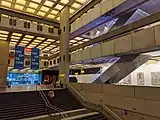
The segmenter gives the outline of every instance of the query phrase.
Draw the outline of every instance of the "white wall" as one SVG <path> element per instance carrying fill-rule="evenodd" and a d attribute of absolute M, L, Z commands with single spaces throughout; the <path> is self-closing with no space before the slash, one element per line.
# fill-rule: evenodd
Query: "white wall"
<path fill-rule="evenodd" d="M 160 62 L 152 61 L 152 63 L 148 62 L 143 65 L 137 69 L 125 78 L 118 83 L 118 84 L 122 84 L 124 85 L 128 84 L 131 85 L 150 86 L 160 86 Z M 139 78 L 139 74 L 141 74 L 141 78 Z M 153 80 L 155 84 L 152 84 Z M 139 82 L 143 81 L 142 82 L 142 83 Z M 144 80 L 144 85 L 143 83 Z M 143 75 L 144 73 L 144 77 Z"/>

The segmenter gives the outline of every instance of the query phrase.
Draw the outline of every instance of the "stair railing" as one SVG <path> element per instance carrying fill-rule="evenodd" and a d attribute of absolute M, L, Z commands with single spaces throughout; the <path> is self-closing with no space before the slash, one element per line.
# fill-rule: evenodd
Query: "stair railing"
<path fill-rule="evenodd" d="M 68 116 L 67 115 L 62 109 L 58 108 L 57 107 L 52 105 L 49 101 L 44 92 L 40 86 L 37 86 L 37 88 L 40 88 L 38 90 L 41 96 L 45 103 L 46 107 L 47 107 L 54 110 L 55 111 L 56 111 L 62 116 L 64 120 L 67 120 Z"/>
<path fill-rule="evenodd" d="M 81 91 L 77 89 L 72 85 L 69 83 L 67 83 L 67 87 L 72 93 L 73 94 L 74 94 L 77 99 L 85 106 L 87 107 L 88 105 L 88 108 L 91 108 L 99 111 L 106 115 L 107 113 L 107 116 L 110 116 L 111 120 L 122 120 L 122 118 L 121 118 L 108 107 L 106 105 L 102 104 L 96 104 L 89 102 L 81 92 Z"/>

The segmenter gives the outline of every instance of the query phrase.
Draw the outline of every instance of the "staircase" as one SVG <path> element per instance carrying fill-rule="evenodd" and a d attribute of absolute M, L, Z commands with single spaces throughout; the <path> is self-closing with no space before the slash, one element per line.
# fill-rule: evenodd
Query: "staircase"
<path fill-rule="evenodd" d="M 39 91 L 31 91 L 29 92 L 21 92 L 5 93 L 1 93 L 0 96 L 0 120 L 15 120 L 19 119 L 21 120 L 25 120 L 29 118 L 33 118 L 37 116 L 42 116 L 44 117 L 37 119 L 36 117 L 35 120 L 55 119 L 58 120 L 63 120 L 63 118 L 57 111 L 51 110 L 50 112 L 46 109 L 44 101 L 39 93 Z M 74 97 L 69 91 L 68 89 L 62 89 L 58 90 L 54 90 L 55 96 L 52 102 L 54 107 L 55 106 L 58 108 L 63 110 L 62 114 L 67 114 L 68 117 L 67 120 L 82 120 L 80 119 L 87 120 L 107 120 L 104 116 L 99 113 L 92 110 L 89 110 L 83 107 Z M 48 90 L 44 91 L 44 92 L 47 97 L 48 94 Z"/>

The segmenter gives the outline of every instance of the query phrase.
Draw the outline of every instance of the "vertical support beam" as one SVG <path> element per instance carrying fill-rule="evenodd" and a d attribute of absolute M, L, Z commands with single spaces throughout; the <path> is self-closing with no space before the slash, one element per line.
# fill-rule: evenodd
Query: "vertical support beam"
<path fill-rule="evenodd" d="M 60 31 L 61 29 L 60 38 L 60 56 L 59 61 L 60 59 L 59 72 L 59 79 L 62 83 L 66 84 L 69 80 L 69 6 L 67 6 L 61 11 L 60 16 Z"/>
<path fill-rule="evenodd" d="M 0 57 L 0 88 L 5 88 L 6 87 L 7 77 L 8 65 L 9 51 L 9 46 L 8 41 L 2 41 L 1 39 L 0 44 L 0 56 L 2 56 L 4 57 Z"/>

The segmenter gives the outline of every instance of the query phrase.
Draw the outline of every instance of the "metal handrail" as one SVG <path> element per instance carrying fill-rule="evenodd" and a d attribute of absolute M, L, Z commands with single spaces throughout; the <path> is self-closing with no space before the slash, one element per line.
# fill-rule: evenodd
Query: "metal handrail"
<path fill-rule="evenodd" d="M 77 99 L 78 97 L 80 101 L 83 102 L 94 105 L 94 106 L 98 107 L 98 106 L 103 109 L 107 111 L 111 116 L 117 120 L 122 120 L 120 117 L 109 108 L 105 105 L 103 104 L 95 104 L 87 101 L 87 100 L 81 92 L 81 91 L 77 89 L 72 85 L 68 83 L 67 85 L 68 87 L 71 91 L 71 92 L 75 92 L 75 94 L 77 97 Z"/>
<path fill-rule="evenodd" d="M 66 119 L 67 120 L 68 117 L 66 113 L 64 113 L 64 111 L 62 109 L 58 108 L 55 106 L 51 105 L 51 104 L 46 96 L 44 92 L 40 86 L 37 86 L 40 88 L 38 90 L 47 107 L 56 111 L 62 116 L 64 120 Z M 63 113 L 62 114 L 62 112 L 63 112 Z"/>

